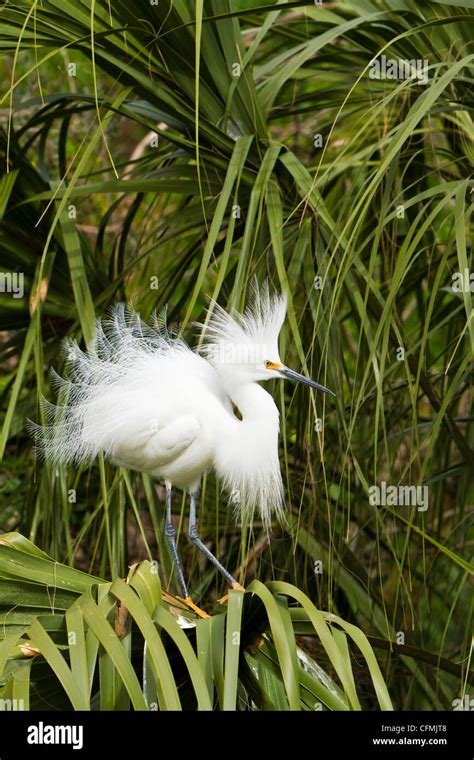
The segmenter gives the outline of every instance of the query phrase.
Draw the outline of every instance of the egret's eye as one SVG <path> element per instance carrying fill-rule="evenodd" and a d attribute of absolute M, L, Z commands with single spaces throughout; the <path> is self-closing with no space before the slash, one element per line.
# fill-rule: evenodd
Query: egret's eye
<path fill-rule="evenodd" d="M 267 368 L 271 368 L 272 366 L 272 362 L 268 360 L 264 361 L 264 366 Z"/>

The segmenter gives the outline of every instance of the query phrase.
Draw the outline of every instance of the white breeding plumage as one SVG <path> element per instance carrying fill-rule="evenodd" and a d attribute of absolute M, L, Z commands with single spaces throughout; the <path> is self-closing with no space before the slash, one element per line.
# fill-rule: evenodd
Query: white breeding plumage
<path fill-rule="evenodd" d="M 182 340 L 172 335 L 156 316 L 148 326 L 130 309 L 121 304 L 115 306 L 107 319 L 97 320 L 95 343 L 84 353 L 74 341 L 65 344 L 69 381 L 53 373 L 59 394 L 59 405 L 41 400 L 48 426 L 31 425 L 40 455 L 54 463 L 91 461 L 101 453 L 117 465 L 145 472 L 165 481 L 168 489 L 166 533 L 176 562 L 183 595 L 188 595 L 176 549 L 171 521 L 171 485 L 189 491 L 191 495 L 190 537 L 234 586 L 238 584 L 202 543 L 197 533 L 195 506 L 202 474 L 212 466 L 229 494 L 237 516 L 251 520 L 257 508 L 267 529 L 273 517 L 283 519 L 283 490 L 278 454 L 279 412 L 272 398 L 258 383 L 273 377 L 290 377 L 328 393 L 327 389 L 286 368 L 281 362 L 278 349 L 278 336 L 285 317 L 286 303 L 284 297 L 270 295 L 266 284 L 260 291 L 255 287 L 251 303 L 243 314 L 231 316 L 216 304 L 212 304 L 208 322 L 203 328 L 204 344 L 196 352 Z"/>

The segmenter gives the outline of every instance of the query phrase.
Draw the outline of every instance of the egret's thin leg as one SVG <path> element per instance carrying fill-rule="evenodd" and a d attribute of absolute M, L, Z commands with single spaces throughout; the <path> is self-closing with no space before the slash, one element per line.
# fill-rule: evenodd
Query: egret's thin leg
<path fill-rule="evenodd" d="M 176 542 L 176 532 L 172 520 L 171 510 L 172 502 L 172 491 L 171 486 L 166 485 L 166 511 L 165 534 L 172 556 L 174 566 L 176 570 L 181 591 L 183 598 L 185 599 L 190 598 L 185 580 L 181 561 L 178 552 Z"/>
<path fill-rule="evenodd" d="M 190 513 L 188 535 L 193 544 L 200 550 L 219 571 L 234 588 L 242 589 L 242 587 L 237 581 L 223 566 L 206 546 L 198 535 L 196 510 L 198 494 L 196 493 L 190 493 Z"/>

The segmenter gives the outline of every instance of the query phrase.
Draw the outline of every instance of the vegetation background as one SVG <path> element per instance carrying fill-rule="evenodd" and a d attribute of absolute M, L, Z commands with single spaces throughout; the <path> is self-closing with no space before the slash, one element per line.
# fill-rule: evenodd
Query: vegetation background
<path fill-rule="evenodd" d="M 0 293 L 1 410 L 0 547 L 0 692 L 4 698 L 23 699 L 28 707 L 231 709 L 390 709 L 422 709 L 451 709 L 463 703 L 471 682 L 473 445 L 470 376 L 474 329 L 469 271 L 472 267 L 473 48 L 472 1 L 352 0 L 330 3 L 215 0 L 140 2 L 135 0 L 17 0 L 0 5 L 1 94 L 0 271 L 24 275 L 24 297 Z M 132 301 L 144 318 L 167 305 L 169 322 L 182 325 L 190 341 L 211 295 L 226 307 L 242 308 L 249 280 L 255 274 L 291 296 L 281 349 L 286 362 L 338 392 L 335 404 L 286 383 L 271 388 L 282 413 L 281 459 L 290 518 L 287 528 L 275 526 L 270 544 L 261 527 L 237 530 L 212 474 L 205 480 L 200 522 L 207 543 L 254 595 L 232 592 L 227 606 L 216 603 L 225 590 L 221 578 L 184 540 L 187 515 L 184 501 L 175 501 L 181 548 L 194 599 L 212 615 L 186 630 L 176 623 L 176 602 L 160 588 L 176 589 L 163 537 L 163 489 L 145 476 L 115 469 L 102 461 L 87 469 L 50 469 L 36 460 L 25 426 L 27 418 L 40 419 L 39 397 L 54 398 L 47 369 L 62 369 L 61 341 L 66 335 L 90 344 L 96 318 L 115 300 Z M 428 485 L 428 510 L 370 503 L 369 488 L 384 481 L 390 485 Z M 370 62 L 379 57 L 427 61 L 429 81 L 371 79 Z"/>

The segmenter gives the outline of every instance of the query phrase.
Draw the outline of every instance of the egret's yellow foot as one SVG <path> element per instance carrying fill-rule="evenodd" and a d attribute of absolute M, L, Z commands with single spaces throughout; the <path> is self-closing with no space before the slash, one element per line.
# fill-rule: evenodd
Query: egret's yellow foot
<path fill-rule="evenodd" d="M 167 592 L 163 590 L 162 592 L 162 596 L 165 601 L 172 605 L 172 604 L 176 602 L 176 598 L 172 596 Z"/>
<path fill-rule="evenodd" d="M 205 611 L 200 608 L 192 601 L 191 597 L 187 597 L 185 598 L 177 597 L 183 602 L 199 616 L 202 618 L 206 618 L 210 616 L 205 612 Z"/>
<path fill-rule="evenodd" d="M 194 603 L 190 597 L 185 598 L 181 597 L 174 597 L 169 594 L 165 591 L 162 592 L 163 599 L 167 601 L 173 609 L 177 611 L 178 613 L 183 611 L 184 607 L 187 607 L 194 610 L 200 617 L 210 617 L 207 613 L 196 605 Z M 176 602 L 182 603 L 183 607 L 177 607 Z"/>
<path fill-rule="evenodd" d="M 232 588 L 236 590 L 243 591 L 245 591 L 245 589 L 242 585 L 237 582 L 236 582 L 232 584 Z M 221 604 L 227 603 L 228 599 L 228 594 L 225 594 L 224 596 L 217 600 Z"/>

